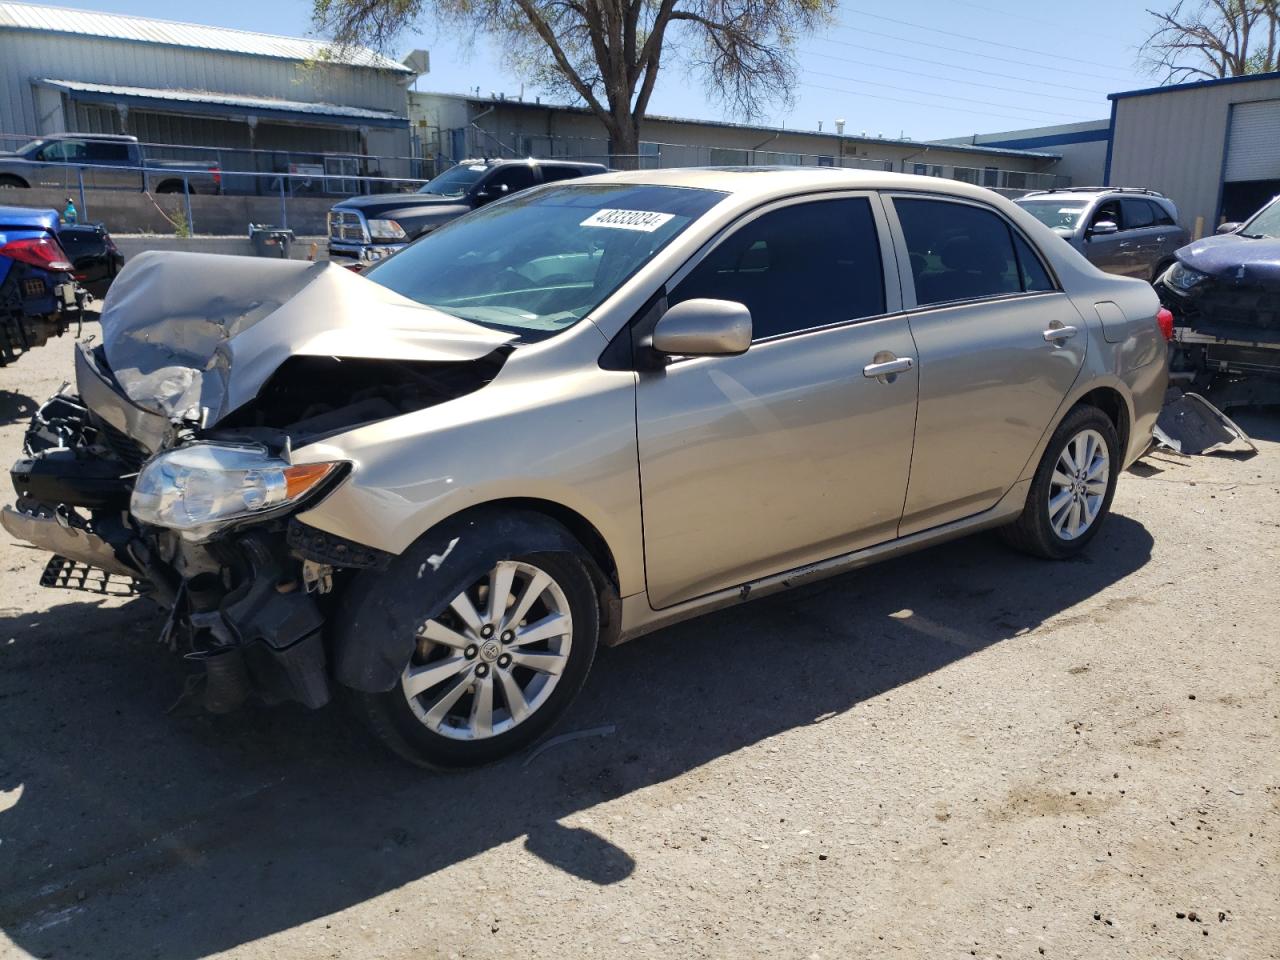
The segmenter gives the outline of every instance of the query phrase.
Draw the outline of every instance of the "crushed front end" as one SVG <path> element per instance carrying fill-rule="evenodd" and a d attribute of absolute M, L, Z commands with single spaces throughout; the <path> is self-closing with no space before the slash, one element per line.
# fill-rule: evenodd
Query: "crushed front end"
<path fill-rule="evenodd" d="M 296 515 L 319 504 L 359 466 L 346 459 L 308 455 L 304 447 L 360 426 L 411 412 L 480 388 L 492 378 L 505 360 L 504 336 L 466 329 L 335 266 L 247 261 L 243 258 L 145 254 L 117 279 L 103 312 L 103 341 L 77 343 L 75 384 L 47 401 L 34 416 L 11 474 L 17 500 L 0 514 L 7 532 L 52 554 L 40 579 L 45 586 L 152 599 L 167 613 L 159 639 L 201 668 L 191 695 L 212 712 L 227 712 L 250 698 L 320 707 L 332 696 L 326 623 L 345 586 L 358 572 L 386 566 L 392 554 L 304 525 Z M 376 338 L 378 314 L 394 313 L 396 337 Z M 424 346 L 434 335 L 446 342 L 442 348 Z"/>
<path fill-rule="evenodd" d="M 1162 303 L 1175 316 L 1170 358 L 1171 378 L 1205 395 L 1221 408 L 1280 403 L 1280 240 L 1230 234 L 1203 239 L 1177 251 L 1178 259 L 1154 284 Z"/>

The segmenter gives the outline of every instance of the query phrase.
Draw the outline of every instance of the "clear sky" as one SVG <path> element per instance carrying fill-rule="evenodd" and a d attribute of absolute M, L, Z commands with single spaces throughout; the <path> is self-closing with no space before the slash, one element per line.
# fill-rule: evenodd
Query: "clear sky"
<path fill-rule="evenodd" d="M 1031 3 L 1023 0 L 917 0 L 912 4 L 890 4 L 868 0 L 842 0 L 835 27 L 803 42 L 797 54 L 802 72 L 793 107 L 772 106 L 760 119 L 767 124 L 813 130 L 821 119 L 828 131 L 837 117 L 847 120 L 846 132 L 929 139 L 1102 118 L 1110 114 L 1106 93 L 1157 84 L 1135 66 L 1136 53 L 1151 21 L 1141 0 L 1075 0 L 1067 4 Z M 305 0 L 223 0 L 209 4 L 177 4 L 169 0 L 71 0 L 65 6 L 189 21 L 294 36 L 311 36 L 310 3 Z M 419 46 L 430 50 L 433 70 L 419 81 L 417 89 L 447 92 L 500 91 L 514 97 L 521 89 L 520 78 L 505 69 L 500 56 L 481 39 L 473 45 L 427 25 L 418 34 L 403 37 L 397 56 Z M 682 117 L 742 121 L 744 117 L 727 114 L 679 67 L 665 63 L 649 112 Z M 526 98 L 540 92 L 526 87 Z"/>

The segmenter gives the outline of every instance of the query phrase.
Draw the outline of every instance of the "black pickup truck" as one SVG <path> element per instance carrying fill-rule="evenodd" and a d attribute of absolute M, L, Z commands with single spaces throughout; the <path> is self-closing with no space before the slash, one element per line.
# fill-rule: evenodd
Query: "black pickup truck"
<path fill-rule="evenodd" d="M 464 160 L 410 194 L 384 194 L 349 198 L 335 205 L 328 214 L 329 254 L 332 261 L 358 269 L 391 255 L 414 239 L 486 203 L 532 186 L 607 172 L 605 165 L 585 162 L 549 160 Z"/>

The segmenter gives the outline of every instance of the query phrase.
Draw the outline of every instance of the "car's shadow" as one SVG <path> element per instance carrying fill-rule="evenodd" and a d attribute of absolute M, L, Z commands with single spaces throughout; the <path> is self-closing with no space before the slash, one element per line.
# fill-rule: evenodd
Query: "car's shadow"
<path fill-rule="evenodd" d="M 33 398 L 25 394 L 8 389 L 0 389 L 0 426 L 29 420 L 35 412 L 39 405 Z"/>
<path fill-rule="evenodd" d="M 988 537 L 971 538 L 686 623 L 601 655 L 582 696 L 557 730 L 592 732 L 482 770 L 442 776 L 412 769 L 374 749 L 341 710 L 249 709 L 225 718 L 165 716 L 185 669 L 151 642 L 160 622 L 138 603 L 111 609 L 51 596 L 53 609 L 12 619 L 0 637 L 0 931 L 36 956 L 189 958 L 222 951 L 349 907 L 512 840 L 559 869 L 602 886 L 622 880 L 635 868 L 633 854 L 589 829 L 560 822 L 595 805 L 668 779 L 798 726 L 813 724 L 1001 641 L 1008 641 L 1124 579 L 1148 561 L 1153 540 L 1140 523 L 1115 515 L 1082 559 L 1057 566 L 1019 556 Z"/>

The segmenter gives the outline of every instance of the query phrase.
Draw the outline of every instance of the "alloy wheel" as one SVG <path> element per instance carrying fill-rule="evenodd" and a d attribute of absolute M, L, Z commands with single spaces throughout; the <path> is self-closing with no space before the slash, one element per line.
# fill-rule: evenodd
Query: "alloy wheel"
<path fill-rule="evenodd" d="M 1050 480 L 1047 508 L 1051 527 L 1057 536 L 1068 541 L 1076 539 L 1089 530 L 1101 511 L 1110 483 L 1110 464 L 1107 444 L 1101 433 L 1093 429 L 1085 429 L 1073 436 L 1064 447 L 1055 465 Z"/>
<path fill-rule="evenodd" d="M 548 700 L 567 664 L 572 643 L 573 621 L 566 593 L 550 574 L 530 562 L 499 561 L 486 575 L 454 598 L 445 611 L 418 628 L 416 652 L 402 675 L 401 688 L 417 719 L 434 733 L 456 740 L 481 740 L 504 734 L 530 717 Z"/>

